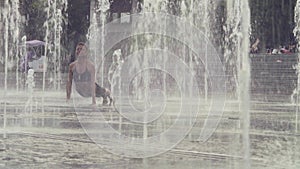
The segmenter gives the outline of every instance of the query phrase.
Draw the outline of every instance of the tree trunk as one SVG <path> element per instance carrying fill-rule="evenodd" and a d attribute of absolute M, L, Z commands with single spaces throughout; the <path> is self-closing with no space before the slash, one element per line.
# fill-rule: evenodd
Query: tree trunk
<path fill-rule="evenodd" d="M 272 5 L 272 41 L 273 45 L 276 45 L 275 38 L 275 6 L 273 2 Z"/>

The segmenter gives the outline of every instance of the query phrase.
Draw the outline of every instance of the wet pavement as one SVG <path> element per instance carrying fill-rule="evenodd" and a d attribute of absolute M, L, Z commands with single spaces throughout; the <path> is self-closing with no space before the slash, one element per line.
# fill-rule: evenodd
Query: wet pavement
<path fill-rule="evenodd" d="M 168 168 L 180 169 L 185 168 L 223 168 L 244 168 L 242 130 L 240 118 L 237 111 L 237 102 L 227 100 L 223 116 L 217 129 L 210 139 L 204 143 L 196 140 L 199 136 L 198 130 L 201 126 L 202 122 L 197 123 L 189 135 L 172 149 L 166 152 L 150 158 L 128 158 L 114 154 L 97 144 L 87 135 L 80 122 L 79 113 L 93 111 L 89 106 L 90 99 L 85 101 L 88 106 L 79 108 L 70 103 L 66 103 L 64 92 L 45 91 L 45 93 L 36 91 L 32 104 L 28 102 L 28 96 L 25 92 L 7 91 L 5 98 L 1 96 L 1 111 L 0 122 L 1 126 L 0 153 L 0 168 L 90 168 L 112 169 L 151 168 L 163 169 Z M 251 156 L 251 168 L 300 168 L 300 133 L 296 132 L 295 119 L 295 105 L 288 102 L 263 100 L 257 99 L 251 102 L 251 126 L 250 130 Z M 140 137 L 144 129 L 140 126 L 134 126 L 125 120 L 120 120 L 119 115 L 112 107 L 100 106 L 98 113 L 102 114 L 107 123 L 117 130 L 121 128 L 122 133 L 132 137 Z M 167 120 L 156 123 L 150 123 L 148 134 L 155 134 L 170 126 L 174 117 L 170 116 Z M 87 115 L 88 123 L 100 122 L 100 119 L 95 118 Z M 45 97 L 43 102 L 42 97 L 43 93 Z"/>

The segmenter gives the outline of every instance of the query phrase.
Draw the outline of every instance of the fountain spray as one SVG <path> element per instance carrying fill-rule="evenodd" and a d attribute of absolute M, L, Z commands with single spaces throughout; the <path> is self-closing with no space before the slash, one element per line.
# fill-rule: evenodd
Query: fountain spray
<path fill-rule="evenodd" d="M 4 22 L 4 31 L 5 29 L 4 37 L 5 41 L 4 43 L 4 47 L 5 65 L 5 70 L 4 87 L 4 99 L 7 95 L 7 77 L 8 69 L 7 65 L 8 59 L 8 37 L 9 39 L 8 32 L 8 17 L 5 17 Z M 7 138 L 6 132 L 7 116 L 6 107 L 7 103 L 5 98 L 4 103 L 4 111 L 3 120 L 4 118 L 3 126 L 4 132 L 3 137 L 4 139 Z M 5 0 L 3 14 L 4 12 L 4 16 L 7 16 L 10 11 L 10 9 L 9 5 L 8 0 Z"/>
<path fill-rule="evenodd" d="M 298 121 L 299 107 L 300 95 L 299 97 L 300 91 L 300 53 L 299 55 L 300 47 L 300 0 L 297 0 L 297 2 L 294 10 L 295 12 L 295 19 L 294 17 L 295 25 L 296 25 L 293 32 L 294 32 L 294 37 L 295 35 L 297 42 L 298 40 L 298 46 L 297 44 L 298 50 L 298 62 L 296 66 L 296 72 L 298 77 L 297 78 L 297 88 L 295 89 L 296 91 L 296 105 L 295 122 L 295 133 L 298 133 Z"/>

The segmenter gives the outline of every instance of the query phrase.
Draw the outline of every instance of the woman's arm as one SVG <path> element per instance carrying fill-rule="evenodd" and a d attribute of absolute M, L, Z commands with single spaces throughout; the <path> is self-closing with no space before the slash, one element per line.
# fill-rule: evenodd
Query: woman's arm
<path fill-rule="evenodd" d="M 70 63 L 68 74 L 68 78 L 66 86 L 66 97 L 67 101 L 70 99 L 71 95 L 72 86 L 73 72 L 74 63 L 72 63 L 71 65 Z"/>
<path fill-rule="evenodd" d="M 89 66 L 88 66 L 90 70 L 89 70 L 91 74 L 91 82 L 90 86 L 91 84 L 92 100 L 92 104 L 96 104 L 95 91 L 96 87 L 95 82 L 95 68 L 94 64 L 90 63 L 89 62 Z"/>

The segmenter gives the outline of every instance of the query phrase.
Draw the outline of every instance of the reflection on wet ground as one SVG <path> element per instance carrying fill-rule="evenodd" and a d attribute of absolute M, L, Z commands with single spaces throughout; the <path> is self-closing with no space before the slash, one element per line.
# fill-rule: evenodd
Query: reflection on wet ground
<path fill-rule="evenodd" d="M 79 108 L 70 103 L 65 103 L 64 92 L 47 92 L 43 102 L 42 93 L 37 94 L 32 104 L 28 104 L 26 94 L 14 92 L 8 94 L 0 100 L 1 107 L 0 122 L 1 126 L 0 153 L 0 168 L 105 168 L 109 169 L 153 168 L 163 169 L 168 168 L 180 169 L 199 168 L 243 168 L 243 145 L 241 124 L 236 101 L 227 101 L 224 110 L 224 114 L 216 131 L 208 141 L 203 143 L 196 140 L 199 135 L 197 128 L 201 128 L 203 118 L 202 115 L 192 131 L 186 138 L 172 149 L 162 154 L 152 157 L 143 159 L 122 157 L 111 153 L 102 148 L 90 139 L 81 125 L 78 118 L 79 112 L 86 112 L 86 118 L 89 123 L 97 122 L 110 124 L 113 128 L 130 137 L 142 137 L 143 127 L 136 124 L 134 125 L 125 120 L 121 119 L 113 107 L 100 107 L 96 113 L 101 113 L 106 121 L 101 121 L 93 116 L 89 116 L 89 111 L 94 111 L 89 105 L 90 100 L 85 101 L 88 106 Z M 251 168 L 300 168 L 300 151 L 299 132 L 296 132 L 295 119 L 295 105 L 267 100 L 268 101 L 251 101 L 251 127 L 250 131 L 251 153 Z M 173 124 L 174 116 L 160 116 L 164 120 L 149 123 L 149 135 L 154 135 L 161 132 Z"/>

